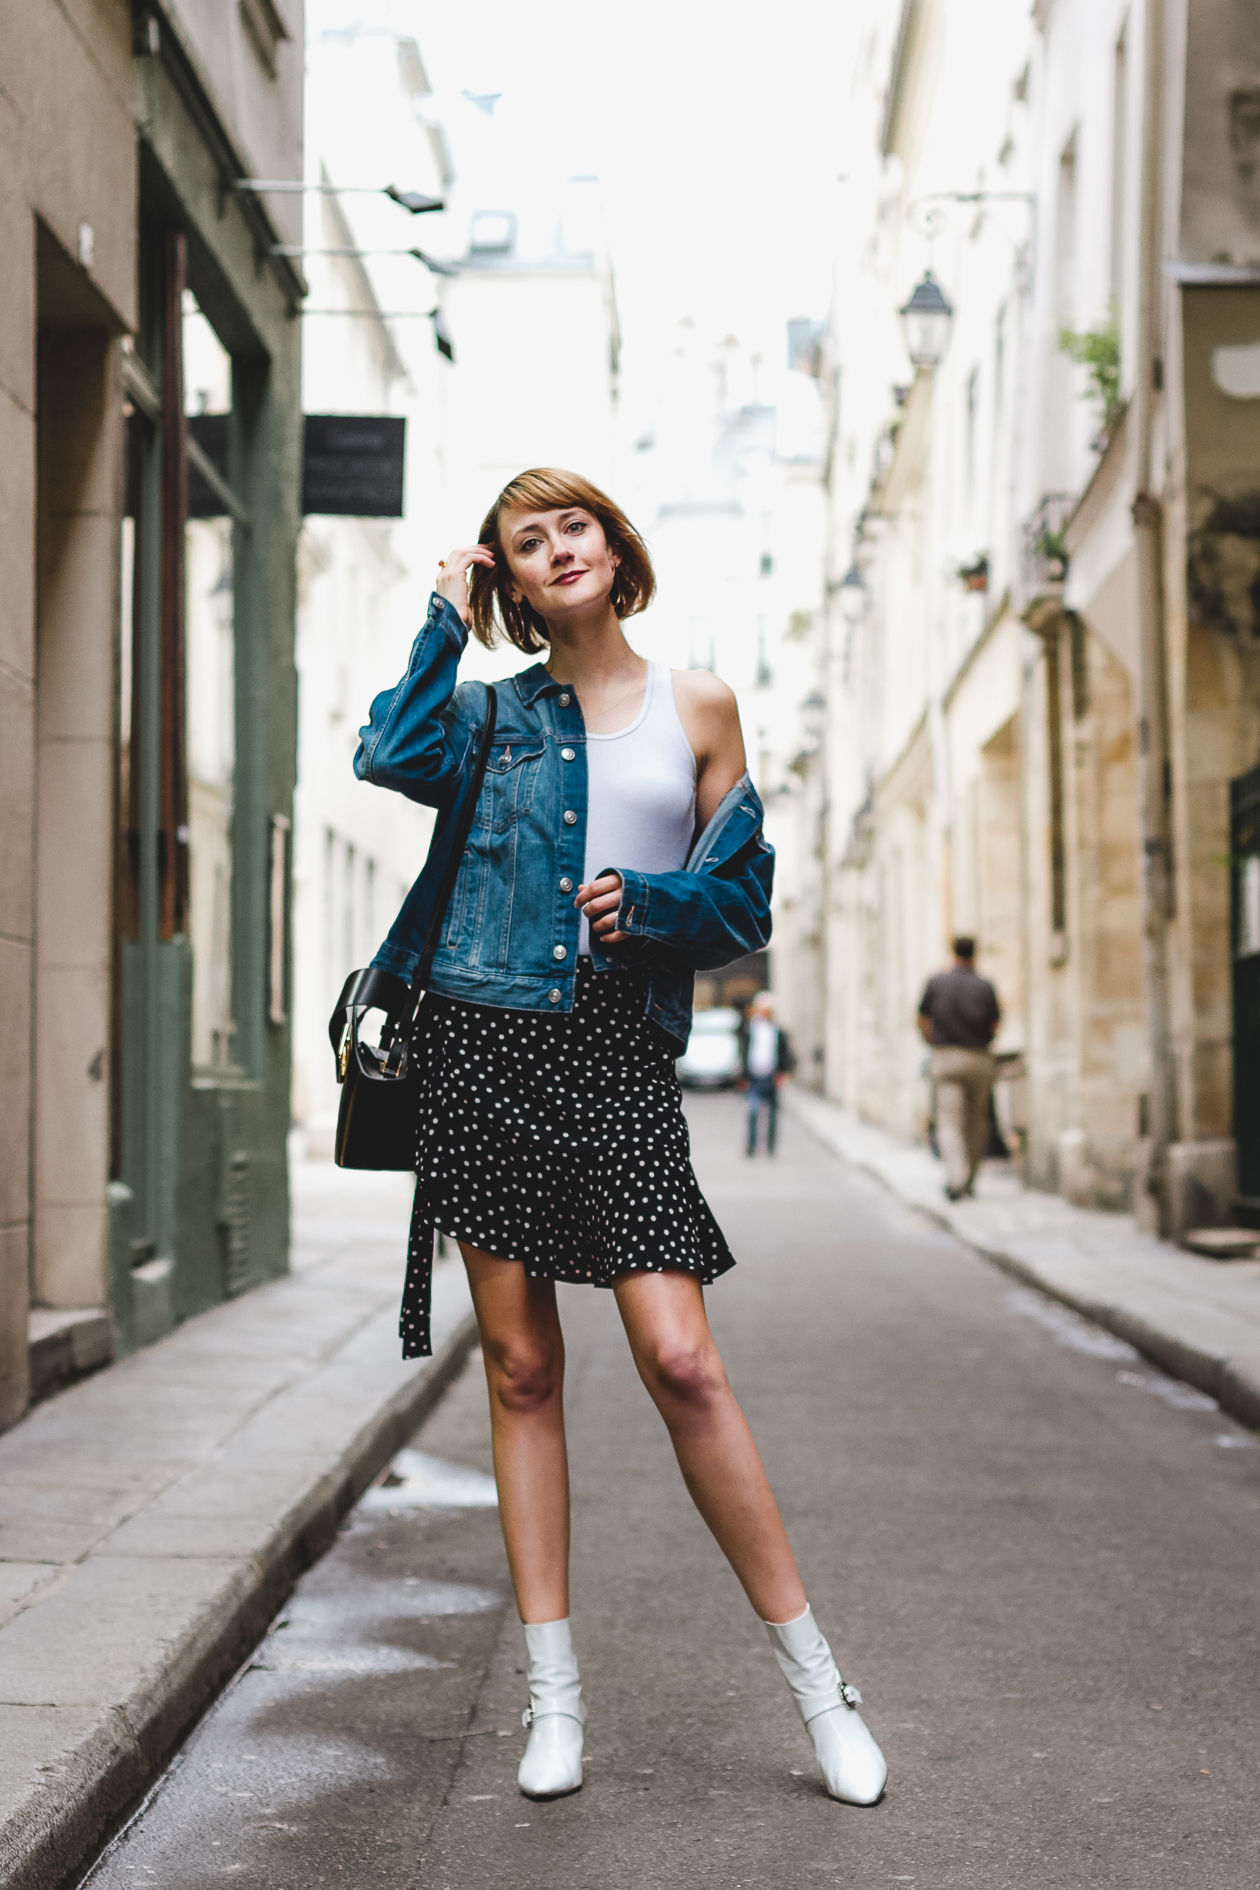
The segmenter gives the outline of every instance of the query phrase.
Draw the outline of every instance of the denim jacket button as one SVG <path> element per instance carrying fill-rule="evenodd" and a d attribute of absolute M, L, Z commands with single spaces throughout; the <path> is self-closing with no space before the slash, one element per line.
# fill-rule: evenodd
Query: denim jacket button
<path fill-rule="evenodd" d="M 569 693 L 565 692 L 559 695 L 558 700 L 559 706 L 566 707 L 570 706 L 571 698 Z"/>
<path fill-rule="evenodd" d="M 561 758 L 566 762 L 572 762 L 576 757 L 576 752 L 573 748 L 567 747 L 561 750 Z"/>
<path fill-rule="evenodd" d="M 553 949 L 553 958 L 558 961 L 563 961 L 567 956 L 567 947 L 557 944 Z"/>
<path fill-rule="evenodd" d="M 564 893 L 572 892 L 574 885 L 573 880 L 567 876 L 562 878 L 559 883 L 559 889 Z"/>
<path fill-rule="evenodd" d="M 549 1001 L 553 1004 L 558 1004 L 561 1000 L 562 994 L 559 988 L 552 988 L 548 994 Z"/>
<path fill-rule="evenodd" d="M 572 826 L 576 824 L 578 819 L 577 813 L 572 810 L 566 810 L 563 817 L 565 824 Z"/>

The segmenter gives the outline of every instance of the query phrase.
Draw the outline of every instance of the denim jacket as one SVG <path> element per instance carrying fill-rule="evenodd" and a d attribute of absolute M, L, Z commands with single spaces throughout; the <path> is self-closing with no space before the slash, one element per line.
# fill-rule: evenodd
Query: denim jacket
<path fill-rule="evenodd" d="M 525 1010 L 566 1011 L 573 1007 L 580 916 L 573 902 L 584 877 L 587 803 L 584 723 L 576 694 L 537 665 L 497 685 L 498 715 L 484 783 L 434 959 L 430 989 L 467 1002 Z M 608 862 L 624 879 L 616 924 L 628 940 L 610 949 L 591 938 L 591 958 L 599 973 L 625 966 L 648 969 L 647 1015 L 683 1047 L 689 1036 L 694 975 L 762 947 L 769 941 L 773 852 L 762 836 L 762 806 L 747 774 L 724 798 L 681 870 L 647 875 Z M 356 776 L 439 810 L 429 856 L 372 964 L 410 980 L 415 973 L 470 776 L 488 699 L 482 684 L 454 682 L 468 633 L 458 613 L 435 593 L 402 680 L 375 698 L 354 761 Z"/>

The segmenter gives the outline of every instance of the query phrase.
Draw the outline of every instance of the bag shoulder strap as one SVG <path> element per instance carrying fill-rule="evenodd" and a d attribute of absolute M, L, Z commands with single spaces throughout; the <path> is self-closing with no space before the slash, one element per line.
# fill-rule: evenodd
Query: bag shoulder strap
<path fill-rule="evenodd" d="M 410 987 L 409 1017 L 414 1015 L 428 986 L 433 961 L 477 807 L 495 733 L 497 718 L 497 695 L 494 685 L 486 683 L 486 710 L 472 773 L 431 915 L 424 946 Z"/>
<path fill-rule="evenodd" d="M 494 685 L 486 684 L 486 713 L 463 806 L 460 813 L 418 964 L 410 986 L 396 975 L 372 966 L 349 975 L 329 1022 L 329 1035 L 335 1054 L 339 1049 L 348 1022 L 368 1008 L 384 1008 L 388 1019 L 386 1033 L 392 1044 L 409 1036 L 412 1023 L 426 991 L 440 934 L 478 803 L 496 727 L 497 697 Z"/>

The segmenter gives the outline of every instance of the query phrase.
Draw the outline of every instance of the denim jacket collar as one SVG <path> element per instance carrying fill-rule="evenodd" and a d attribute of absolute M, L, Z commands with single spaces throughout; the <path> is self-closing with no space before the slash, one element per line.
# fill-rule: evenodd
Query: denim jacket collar
<path fill-rule="evenodd" d="M 559 691 L 565 686 L 553 677 L 543 664 L 539 663 L 512 678 L 515 687 L 524 705 L 531 709 L 539 696 L 550 690 Z"/>

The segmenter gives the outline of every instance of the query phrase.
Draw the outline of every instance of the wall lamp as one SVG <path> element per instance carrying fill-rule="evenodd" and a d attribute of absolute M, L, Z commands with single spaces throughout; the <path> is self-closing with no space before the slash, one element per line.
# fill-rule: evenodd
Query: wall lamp
<path fill-rule="evenodd" d="M 386 186 L 358 186 L 329 183 L 309 183 L 299 180 L 272 180 L 245 178 L 234 180 L 233 190 L 258 194 L 382 194 L 414 215 L 444 211 L 446 207 L 445 200 L 431 197 L 419 192 L 401 190 L 393 184 Z"/>
<path fill-rule="evenodd" d="M 860 623 L 865 613 L 867 601 L 867 587 L 860 569 L 854 561 L 837 588 L 841 614 L 847 626 L 854 628 Z"/>
<path fill-rule="evenodd" d="M 948 343 L 954 311 L 929 268 L 914 290 L 908 302 L 898 311 L 902 320 L 908 354 L 915 367 L 933 370 L 939 365 Z"/>

